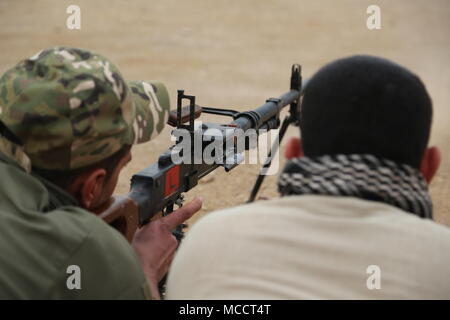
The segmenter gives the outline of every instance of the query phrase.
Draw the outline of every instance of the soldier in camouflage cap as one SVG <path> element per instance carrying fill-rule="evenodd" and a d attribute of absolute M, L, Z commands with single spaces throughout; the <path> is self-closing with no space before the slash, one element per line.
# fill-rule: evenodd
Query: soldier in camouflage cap
<path fill-rule="evenodd" d="M 169 109 L 169 97 L 165 86 L 158 82 L 147 82 L 139 81 L 125 82 L 117 68 L 103 56 L 83 50 L 65 47 L 55 47 L 40 52 L 30 58 L 23 61 L 5 73 L 0 80 L 0 121 L 21 140 L 24 150 L 35 167 L 53 170 L 69 170 L 87 166 L 109 157 L 124 146 L 148 141 L 162 131 L 167 120 Z"/>
<path fill-rule="evenodd" d="M 84 50 L 65 47 L 55 47 L 40 52 L 9 70 L 0 79 L 0 191 L 0 295 L 0 299 L 141 299 L 158 296 L 158 283 L 167 271 L 177 247 L 177 242 L 171 231 L 200 209 L 202 201 L 198 200 L 184 206 L 170 215 L 149 223 L 137 231 L 131 247 L 119 232 L 109 226 L 92 212 L 111 197 L 121 170 L 131 158 L 130 145 L 147 141 L 161 132 L 168 118 L 169 100 L 166 88 L 159 82 L 125 82 L 116 67 L 104 57 Z M 69 286 L 70 266 L 81 269 L 81 290 L 74 290 Z"/>

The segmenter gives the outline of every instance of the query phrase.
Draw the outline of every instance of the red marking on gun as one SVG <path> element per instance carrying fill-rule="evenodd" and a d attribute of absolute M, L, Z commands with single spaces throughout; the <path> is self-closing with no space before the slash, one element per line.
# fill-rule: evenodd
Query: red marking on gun
<path fill-rule="evenodd" d="M 179 165 L 174 166 L 174 167 L 167 171 L 166 175 L 165 184 L 165 197 L 167 197 L 176 192 L 179 187 L 179 183 L 180 167 Z"/>

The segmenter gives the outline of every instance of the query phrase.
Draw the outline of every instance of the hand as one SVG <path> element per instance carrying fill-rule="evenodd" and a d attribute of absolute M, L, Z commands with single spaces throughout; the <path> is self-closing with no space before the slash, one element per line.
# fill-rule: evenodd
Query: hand
<path fill-rule="evenodd" d="M 141 228 L 137 231 L 132 242 L 132 245 L 136 252 L 144 272 L 150 284 L 152 294 L 154 298 L 159 298 L 158 283 L 168 271 L 178 245 L 178 243 L 172 232 L 176 227 L 184 222 L 194 215 L 202 206 L 202 198 L 197 198 L 168 215 L 159 219 L 152 221 Z"/>

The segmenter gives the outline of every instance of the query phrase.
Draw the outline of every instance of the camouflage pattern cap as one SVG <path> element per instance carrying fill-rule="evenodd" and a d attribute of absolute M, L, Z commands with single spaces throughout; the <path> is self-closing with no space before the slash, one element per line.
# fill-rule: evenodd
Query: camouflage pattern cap
<path fill-rule="evenodd" d="M 163 129 L 167 121 L 169 110 L 169 98 L 166 88 L 162 83 L 150 81 L 137 81 L 125 82 L 118 69 L 106 58 L 98 54 L 80 49 L 65 47 L 54 47 L 40 52 L 9 70 L 0 78 L 0 119 L 8 129 L 14 133 L 22 142 L 24 151 L 31 160 L 32 165 L 42 169 L 57 170 L 68 170 L 84 167 L 100 161 L 112 155 L 124 146 L 148 141 L 160 133 Z"/>

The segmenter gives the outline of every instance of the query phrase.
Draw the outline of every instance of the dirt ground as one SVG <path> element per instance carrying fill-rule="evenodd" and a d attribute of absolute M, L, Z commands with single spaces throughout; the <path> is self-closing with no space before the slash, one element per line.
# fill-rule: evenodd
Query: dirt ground
<path fill-rule="evenodd" d="M 442 148 L 443 164 L 431 188 L 437 220 L 450 226 L 450 124 L 449 102 L 450 46 L 450 2 L 446 0 L 369 0 L 308 0 L 242 0 L 238 1 L 220 0 L 181 1 L 177 0 L 140 0 L 126 1 L 98 0 L 94 1 L 64 0 L 0 0 L 0 74 L 21 59 L 32 55 L 41 49 L 55 45 L 65 45 L 86 48 L 106 55 L 118 66 L 126 79 L 157 79 L 166 83 L 174 103 L 177 89 L 185 89 L 186 93 L 196 95 L 198 103 L 205 106 L 230 107 L 241 110 L 258 106 L 267 98 L 280 95 L 288 90 L 291 63 L 301 63 L 305 77 L 310 77 L 322 65 L 337 58 L 355 54 L 371 54 L 389 58 L 413 70 L 423 79 L 434 101 L 435 112 L 432 143 Z M 258 170 L 256 165 L 242 165 L 226 175 L 221 169 L 213 173 L 213 179 L 189 193 L 188 198 L 201 194 L 205 201 L 204 209 L 196 218 L 215 209 L 241 204 L 246 200 Z M 133 161 L 121 175 L 117 193 L 127 192 L 132 174 L 155 161 L 160 153 L 170 145 L 169 128 L 161 136 L 148 144 L 134 148 Z M 380 5 L 382 29 L 371 31 L 366 28 L 366 8 L 371 4 Z M 72 3 L 81 7 L 81 30 L 67 30 L 66 25 L 66 9 Z M 267 197 L 276 196 L 274 175 L 267 180 L 260 194 Z M 226 121 L 215 117 L 204 117 L 205 120 Z M 288 131 L 288 137 L 298 133 L 293 128 Z"/>

